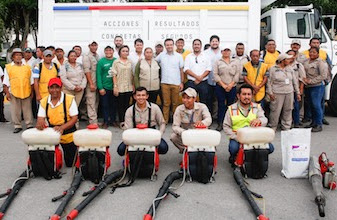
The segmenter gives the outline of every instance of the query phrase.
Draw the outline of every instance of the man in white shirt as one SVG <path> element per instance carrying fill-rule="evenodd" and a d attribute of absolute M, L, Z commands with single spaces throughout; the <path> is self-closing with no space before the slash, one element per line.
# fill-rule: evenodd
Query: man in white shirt
<path fill-rule="evenodd" d="M 221 59 L 222 55 L 221 50 L 219 46 L 220 42 L 220 40 L 219 36 L 215 35 L 212 35 L 210 38 L 210 45 L 211 45 L 208 49 L 204 51 L 209 57 L 211 61 L 211 63 L 212 69 L 214 68 L 213 67 L 216 62 Z M 207 105 L 211 108 L 210 110 L 211 114 L 213 117 L 217 115 L 217 103 L 215 95 L 215 91 L 216 83 L 214 80 L 213 73 L 213 69 L 209 74 L 208 77 L 208 82 L 210 90 L 209 104 Z"/>
<path fill-rule="evenodd" d="M 24 58 L 22 59 L 22 63 L 30 66 L 31 68 L 35 66 L 32 65 L 34 64 L 36 59 L 33 56 L 32 49 L 28 47 L 29 48 L 25 48 L 24 51 Z"/>
<path fill-rule="evenodd" d="M 202 43 L 200 39 L 194 39 L 192 45 L 193 49 L 193 53 L 188 54 L 185 60 L 184 71 L 187 76 L 188 80 L 185 85 L 186 88 L 190 87 L 195 89 L 198 93 L 200 102 L 207 105 L 209 102 L 208 97 L 209 99 L 209 86 L 207 81 L 209 73 L 212 69 L 210 58 L 204 53 L 202 51 L 201 53 Z M 210 106 L 206 106 L 209 108 L 210 110 Z"/>
<path fill-rule="evenodd" d="M 183 69 L 184 63 L 182 55 L 174 51 L 174 43 L 173 39 L 169 38 L 164 41 L 165 49 L 166 47 L 166 52 L 162 52 L 156 59 L 159 63 L 161 67 L 161 87 L 163 99 L 163 113 L 166 124 L 169 122 L 171 103 L 172 105 L 172 112 L 174 112 L 178 105 L 179 99 L 179 94 L 181 90 L 182 92 L 183 86 L 184 76 Z"/>
<path fill-rule="evenodd" d="M 142 59 L 144 59 L 143 48 L 143 40 L 139 38 L 137 38 L 134 42 L 135 52 L 132 52 L 130 53 L 128 58 L 131 60 L 133 73 L 134 75 L 135 69 L 135 68 L 138 62 Z"/>

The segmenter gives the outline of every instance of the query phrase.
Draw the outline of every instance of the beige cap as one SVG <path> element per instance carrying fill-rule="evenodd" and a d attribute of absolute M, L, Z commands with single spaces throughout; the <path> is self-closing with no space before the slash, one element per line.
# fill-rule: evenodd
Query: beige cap
<path fill-rule="evenodd" d="M 10 56 L 12 56 L 16 53 L 21 53 L 23 56 L 23 53 L 21 49 L 19 48 L 14 48 L 12 51 L 12 55 Z"/>
<path fill-rule="evenodd" d="M 293 39 L 295 40 L 292 40 L 291 44 L 296 44 L 301 45 L 301 41 L 297 39 Z"/>
<path fill-rule="evenodd" d="M 195 97 L 193 98 L 197 97 L 197 93 L 196 90 L 190 87 L 186 89 L 181 93 L 184 94 L 185 94 L 189 96 L 190 97 Z"/>
<path fill-rule="evenodd" d="M 50 50 L 45 50 L 43 53 L 44 58 L 45 57 L 49 55 L 52 56 L 53 56 L 53 52 Z"/>
<path fill-rule="evenodd" d="M 159 41 L 158 40 L 155 44 L 155 48 L 156 47 L 159 45 L 163 47 L 163 43 Z"/>
<path fill-rule="evenodd" d="M 280 62 L 284 60 L 284 59 L 288 59 L 293 57 L 293 55 L 284 54 L 280 54 L 277 59 L 278 62 Z"/>

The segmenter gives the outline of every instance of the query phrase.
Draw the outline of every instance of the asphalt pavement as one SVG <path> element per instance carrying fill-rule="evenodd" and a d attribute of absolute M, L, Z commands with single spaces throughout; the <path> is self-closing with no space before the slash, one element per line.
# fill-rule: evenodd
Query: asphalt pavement
<path fill-rule="evenodd" d="M 221 145 L 217 147 L 218 167 L 214 183 L 204 184 L 193 182 L 187 182 L 175 192 L 181 196 L 177 199 L 171 196 L 163 200 L 156 212 L 156 219 L 168 220 L 175 219 L 219 219 L 238 220 L 255 219 L 254 215 L 234 180 L 232 170 L 228 162 L 229 153 L 227 149 L 228 139 L 222 131 Z M 265 215 L 271 219 L 326 219 L 333 220 L 337 219 L 337 191 L 324 190 L 327 197 L 326 212 L 326 218 L 319 218 L 317 207 L 314 202 L 314 196 L 311 185 L 307 179 L 286 179 L 279 174 L 282 168 L 281 143 L 281 132 L 277 131 L 274 142 L 275 150 L 269 157 L 269 169 L 267 173 L 268 177 L 259 180 L 247 179 L 250 189 L 264 196 L 265 206 Z M 148 179 L 137 179 L 131 187 L 116 189 L 115 193 L 110 195 L 110 187 L 104 191 L 79 215 L 78 219 L 115 219 L 140 220 L 149 208 L 165 178 L 169 173 L 178 170 L 181 157 L 177 150 L 169 140 L 172 130 L 169 124 L 164 135 L 169 145 L 169 153 L 160 156 L 160 166 L 157 181 L 152 182 Z M 54 213 L 60 202 L 52 203 L 51 198 L 60 194 L 69 187 L 72 180 L 72 169 L 63 167 L 64 176 L 60 179 L 47 181 L 42 178 L 31 178 L 21 190 L 4 217 L 5 220 L 20 219 L 46 219 Z M 13 125 L 0 123 L 0 193 L 6 191 L 25 168 L 28 157 L 27 148 L 21 139 L 22 132 L 18 134 L 13 134 Z M 324 126 L 323 132 L 312 134 L 311 147 L 311 155 L 319 156 L 322 151 L 326 152 L 331 161 L 337 162 L 337 118 L 327 116 L 326 119 L 330 122 L 330 126 Z M 121 169 L 123 158 L 117 155 L 116 149 L 121 140 L 122 130 L 115 128 L 109 127 L 113 134 L 113 140 L 110 147 L 111 159 L 111 165 L 109 172 Z M 84 198 L 80 195 L 91 188 L 94 184 L 88 181 L 84 181 L 66 210 L 66 214 Z M 9 106 L 5 105 L 6 118 L 10 120 Z M 262 201 L 257 201 L 262 210 L 264 205 Z M 179 185 L 181 180 L 177 180 L 173 185 Z M 85 128 L 85 123 L 81 121 L 81 128 Z"/>

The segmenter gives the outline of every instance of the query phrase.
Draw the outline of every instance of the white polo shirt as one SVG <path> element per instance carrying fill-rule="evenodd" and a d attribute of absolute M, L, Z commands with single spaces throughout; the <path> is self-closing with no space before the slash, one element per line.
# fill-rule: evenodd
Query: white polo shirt
<path fill-rule="evenodd" d="M 172 54 L 168 54 L 165 50 L 164 52 L 160 53 L 160 55 L 156 57 L 156 62 L 157 60 L 161 67 L 161 83 L 173 85 L 179 85 L 181 84 L 183 79 L 181 79 L 180 69 L 184 67 L 184 61 L 182 55 L 176 52 L 172 52 Z"/>
<path fill-rule="evenodd" d="M 215 66 L 216 61 L 220 60 L 222 56 L 221 50 L 219 47 L 217 51 L 214 51 L 211 47 L 209 48 L 203 52 L 208 55 L 210 59 L 212 67 L 213 68 L 214 64 Z M 208 80 L 208 84 L 214 86 L 216 85 L 216 81 L 215 83 L 213 75 L 213 69 L 209 74 Z"/>
<path fill-rule="evenodd" d="M 184 72 L 188 70 L 190 70 L 195 74 L 198 76 L 200 76 L 206 71 L 211 71 L 212 69 L 210 58 L 203 52 L 202 52 L 197 56 L 193 53 L 188 54 L 186 58 L 185 59 Z M 188 81 L 189 80 L 195 80 L 195 78 L 187 74 Z M 208 74 L 207 76 L 202 80 L 207 80 L 208 78 Z"/>
<path fill-rule="evenodd" d="M 48 95 L 48 99 L 47 101 L 49 105 L 52 109 L 57 107 L 63 103 L 64 99 L 64 94 L 65 93 L 61 92 L 61 96 L 59 101 L 58 101 L 55 106 L 51 101 L 51 95 Z M 74 98 L 70 106 L 69 110 L 69 114 L 70 116 L 74 116 L 78 115 L 78 109 L 77 105 L 75 101 L 75 99 Z M 46 110 L 40 105 L 39 104 L 39 108 L 37 116 L 45 118 L 46 116 Z"/>

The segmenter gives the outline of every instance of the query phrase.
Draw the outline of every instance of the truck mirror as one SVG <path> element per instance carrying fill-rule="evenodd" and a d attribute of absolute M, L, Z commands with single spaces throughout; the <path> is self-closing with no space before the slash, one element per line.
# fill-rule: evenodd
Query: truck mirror
<path fill-rule="evenodd" d="M 303 18 L 299 19 L 297 21 L 297 31 L 299 36 L 303 36 L 302 35 L 304 36 L 306 32 L 306 28 L 305 19 Z"/>
<path fill-rule="evenodd" d="M 319 29 L 320 25 L 320 15 L 319 10 L 315 8 L 314 11 L 314 25 L 315 29 Z"/>

